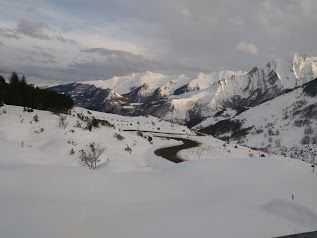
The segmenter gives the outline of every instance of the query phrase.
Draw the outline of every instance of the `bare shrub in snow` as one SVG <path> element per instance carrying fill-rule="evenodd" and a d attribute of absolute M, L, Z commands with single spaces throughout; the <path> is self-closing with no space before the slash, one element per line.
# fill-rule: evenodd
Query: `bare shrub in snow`
<path fill-rule="evenodd" d="M 304 118 L 313 119 L 317 119 L 317 103 L 313 104 L 312 104 L 308 106 L 301 110 L 301 117 Z"/>
<path fill-rule="evenodd" d="M 294 103 L 293 106 L 294 106 L 293 108 L 294 116 L 298 115 L 297 114 L 297 112 L 299 109 L 307 104 L 307 100 L 303 99 L 305 100 L 300 100 Z"/>
<path fill-rule="evenodd" d="M 99 120 L 94 117 L 92 117 L 91 122 L 92 127 L 99 128 L 99 124 L 100 120 Z"/>
<path fill-rule="evenodd" d="M 68 125 L 68 123 L 66 119 L 67 119 L 67 116 L 62 114 L 59 114 L 59 128 L 66 129 L 66 128 Z"/>
<path fill-rule="evenodd" d="M 311 138 L 310 136 L 306 136 L 302 138 L 300 143 L 303 145 L 305 145 L 310 144 Z"/>
<path fill-rule="evenodd" d="M 131 146 L 130 148 L 128 144 L 127 147 L 126 146 L 125 151 L 129 152 L 131 155 L 132 151 L 132 149 Z"/>
<path fill-rule="evenodd" d="M 312 137 L 311 140 L 311 144 L 317 144 L 317 137 L 315 136 L 316 137 Z"/>
<path fill-rule="evenodd" d="M 85 129 L 89 130 L 90 132 L 92 129 L 92 125 L 90 121 L 89 122 L 88 120 L 87 125 Z"/>
<path fill-rule="evenodd" d="M 33 112 L 33 109 L 31 108 L 24 107 L 23 110 L 25 112 L 29 112 L 29 113 Z"/>
<path fill-rule="evenodd" d="M 260 134 L 264 132 L 263 129 L 257 129 L 256 132 L 256 134 Z"/>
<path fill-rule="evenodd" d="M 34 116 L 33 117 L 34 122 L 38 122 L 39 120 L 39 118 L 37 114 Z"/>
<path fill-rule="evenodd" d="M 205 154 L 205 151 L 203 147 L 199 146 L 194 149 L 194 153 L 197 155 L 198 159 L 201 159 L 201 157 L 203 154 L 204 152 Z"/>
<path fill-rule="evenodd" d="M 77 144 L 72 138 L 68 140 L 67 143 L 68 144 L 72 144 L 70 145 L 76 146 Z"/>
<path fill-rule="evenodd" d="M 305 120 L 296 120 L 294 121 L 294 125 L 297 127 L 302 127 L 308 125 L 312 124 L 311 123 L 311 121 L 307 119 L 303 119 Z"/>
<path fill-rule="evenodd" d="M 82 128 L 82 126 L 80 122 L 78 121 L 76 121 L 76 123 L 74 127 L 78 128 Z"/>
<path fill-rule="evenodd" d="M 44 132 L 44 128 L 40 128 L 34 131 L 36 134 L 40 134 L 40 133 Z"/>
<path fill-rule="evenodd" d="M 79 157 L 80 161 L 79 161 L 81 165 L 86 166 L 90 169 L 94 170 L 95 169 L 97 168 L 97 163 L 100 162 L 99 158 L 101 155 L 105 150 L 105 148 L 102 148 L 99 143 L 97 146 L 94 142 L 88 144 L 87 146 L 88 148 L 86 151 L 82 150 L 79 151 Z"/>
<path fill-rule="evenodd" d="M 314 131 L 312 127 L 311 126 L 309 126 L 306 128 L 305 129 L 304 131 L 305 135 L 310 135 L 314 133 Z"/>
<path fill-rule="evenodd" d="M 279 139 L 275 140 L 275 143 L 277 147 L 280 147 L 281 145 L 281 141 L 282 140 Z"/>
<path fill-rule="evenodd" d="M 143 133 L 141 131 L 137 131 L 137 133 L 136 134 L 141 137 L 144 137 Z"/>
<path fill-rule="evenodd" d="M 289 117 L 289 115 L 287 113 L 286 111 L 285 115 L 284 113 L 282 118 L 283 120 L 287 120 Z"/>
<path fill-rule="evenodd" d="M 100 120 L 101 125 L 103 126 L 115 128 L 116 127 L 107 120 Z"/>
<path fill-rule="evenodd" d="M 201 157 L 202 155 L 212 151 L 213 148 L 210 146 L 205 146 L 201 145 L 193 149 L 193 153 L 196 154 L 197 158 L 200 159 L 201 159 Z M 226 151 L 229 153 L 230 153 L 230 150 Z M 225 152 L 225 149 L 224 150 Z"/>
<path fill-rule="evenodd" d="M 269 123 L 264 127 L 266 128 L 273 127 L 275 125 L 273 123 Z"/>
<path fill-rule="evenodd" d="M 120 141 L 121 141 L 125 139 L 122 135 L 115 133 L 114 136 L 116 138 Z"/>
<path fill-rule="evenodd" d="M 71 155 L 75 154 L 75 152 L 73 148 L 72 148 L 69 153 Z"/>

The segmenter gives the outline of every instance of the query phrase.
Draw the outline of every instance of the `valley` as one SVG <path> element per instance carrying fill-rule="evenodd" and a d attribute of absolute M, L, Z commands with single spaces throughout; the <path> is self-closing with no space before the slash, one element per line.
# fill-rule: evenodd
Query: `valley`
<path fill-rule="evenodd" d="M 316 46 L 317 0 L 188 0 L 166 1 L 130 0 L 0 0 L 0 238 L 264 238 L 317 238 L 317 50 Z"/>

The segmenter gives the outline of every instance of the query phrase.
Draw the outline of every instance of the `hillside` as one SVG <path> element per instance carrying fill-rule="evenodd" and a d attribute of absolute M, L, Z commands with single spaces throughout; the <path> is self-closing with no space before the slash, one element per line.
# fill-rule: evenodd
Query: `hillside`
<path fill-rule="evenodd" d="M 275 98 L 256 107 L 251 108 L 238 115 L 234 112 L 222 112 L 219 116 L 207 119 L 203 122 L 194 128 L 214 135 L 220 138 L 236 143 L 250 147 L 277 154 L 307 161 L 311 163 L 317 163 L 316 150 L 317 152 L 317 99 L 316 95 L 317 89 L 317 78 L 301 87 Z"/>
<path fill-rule="evenodd" d="M 126 117 L 74 108 L 70 114 L 62 117 L 45 111 L 26 112 L 20 107 L 6 106 L 0 108 L 0 192 L 0 234 L 4 237 L 23 237 L 27 238 L 48 237 L 120 237 L 124 238 L 171 237 L 215 236 L 220 237 L 273 237 L 295 233 L 316 230 L 317 206 L 316 177 L 309 164 L 296 160 L 291 160 L 275 156 L 260 157 L 259 153 L 243 147 L 225 143 L 210 136 L 197 136 L 185 127 L 152 117 Z M 199 148 L 182 151 L 179 155 L 188 161 L 176 165 L 154 155 L 154 149 L 180 143 L 160 137 L 155 137 L 153 133 L 124 132 L 123 129 L 136 129 L 160 132 L 157 136 L 164 136 L 164 132 L 174 133 L 180 137 L 194 139 L 202 144 Z M 107 148 L 101 156 L 96 170 L 90 170 L 79 163 L 79 151 L 87 149 L 87 144 L 93 142 Z M 93 121 L 93 116 L 98 122 L 99 128 L 94 126 L 89 129 L 89 123 Z M 290 200 L 293 194 L 296 200 Z M 73 148 L 74 154 L 69 153 Z"/>

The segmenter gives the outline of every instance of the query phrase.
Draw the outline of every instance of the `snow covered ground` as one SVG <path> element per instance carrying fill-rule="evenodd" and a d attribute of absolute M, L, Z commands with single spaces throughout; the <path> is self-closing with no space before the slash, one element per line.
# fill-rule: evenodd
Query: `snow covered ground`
<path fill-rule="evenodd" d="M 227 144 L 212 137 L 197 137 L 184 127 L 160 120 L 152 117 L 132 118 L 87 111 L 77 107 L 67 118 L 68 126 L 64 129 L 59 127 L 59 116 L 44 111 L 24 112 L 22 107 L 5 106 L 0 109 L 0 237 L 115 237 L 140 238 L 183 237 L 272 237 L 300 232 L 317 230 L 317 172 L 313 173 L 310 165 L 301 161 L 276 157 L 259 157 L 258 153 L 234 144 Z M 181 155 L 190 161 L 179 164 L 174 164 L 154 155 L 153 151 L 157 148 L 180 143 L 170 140 L 153 137 L 152 144 L 146 139 L 133 132 L 125 132 L 121 129 L 134 129 L 181 133 L 186 137 L 202 142 L 201 152 L 194 149 L 182 151 Z M 101 161 L 97 169 L 93 171 L 78 164 L 78 151 L 85 148 L 89 142 L 99 143 L 107 150 L 100 156 Z M 84 122 L 77 118 L 77 113 L 109 121 L 114 127 L 101 126 L 90 131 L 84 129 Z M 121 141 L 114 137 L 114 133 L 122 135 L 125 139 Z M 125 151 L 127 144 L 132 148 L 132 153 Z M 34 115 L 38 115 L 39 121 L 34 121 Z M 82 128 L 74 127 L 80 121 Z M 75 154 L 68 153 L 73 147 Z M 295 199 L 291 200 L 293 194 Z"/>

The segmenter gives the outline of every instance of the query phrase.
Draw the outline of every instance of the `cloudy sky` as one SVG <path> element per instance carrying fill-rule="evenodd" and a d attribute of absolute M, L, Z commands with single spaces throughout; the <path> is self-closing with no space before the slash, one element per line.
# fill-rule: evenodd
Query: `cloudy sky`
<path fill-rule="evenodd" d="M 194 74 L 201 71 L 206 73 L 226 69 L 234 70 L 247 69 L 255 65 L 296 52 L 300 52 L 309 56 L 317 56 L 317 32 L 315 31 L 317 23 L 317 0 L 145 0 L 4 0 L 0 0 L 0 73 L 9 73 L 15 70 L 19 73 L 36 76 L 45 79 L 76 81 L 100 78 L 109 78 L 115 75 L 125 75 L 135 72 L 155 71 L 170 74 Z"/>

